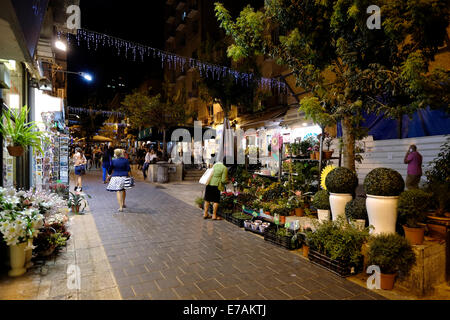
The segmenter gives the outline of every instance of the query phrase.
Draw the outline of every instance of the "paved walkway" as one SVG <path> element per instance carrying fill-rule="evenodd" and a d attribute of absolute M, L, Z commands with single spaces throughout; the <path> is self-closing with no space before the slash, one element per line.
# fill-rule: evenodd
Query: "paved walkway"
<path fill-rule="evenodd" d="M 272 299 L 384 299 L 375 293 L 313 265 L 304 258 L 268 243 L 259 237 L 244 231 L 225 221 L 204 220 L 200 210 L 147 183 L 137 182 L 136 187 L 127 192 L 126 208 L 122 214 L 117 212 L 116 194 L 106 191 L 98 173 L 92 172 L 85 176 L 83 190 L 93 198 L 88 200 L 100 237 L 123 299 L 253 299 L 257 300 Z"/>

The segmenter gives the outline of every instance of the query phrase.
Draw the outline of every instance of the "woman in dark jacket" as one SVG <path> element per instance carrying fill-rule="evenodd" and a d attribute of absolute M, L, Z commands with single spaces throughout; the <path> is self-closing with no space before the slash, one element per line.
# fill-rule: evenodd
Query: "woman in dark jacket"
<path fill-rule="evenodd" d="M 123 208 L 126 208 L 125 204 L 126 194 L 126 189 L 130 189 L 133 187 L 127 183 L 127 179 L 131 170 L 129 161 L 125 158 L 124 149 L 116 149 L 114 152 L 115 157 L 113 160 L 108 172 L 111 178 L 109 183 L 107 187 L 107 191 L 116 192 L 117 196 L 117 200 L 119 204 L 119 212 L 123 212 Z"/>

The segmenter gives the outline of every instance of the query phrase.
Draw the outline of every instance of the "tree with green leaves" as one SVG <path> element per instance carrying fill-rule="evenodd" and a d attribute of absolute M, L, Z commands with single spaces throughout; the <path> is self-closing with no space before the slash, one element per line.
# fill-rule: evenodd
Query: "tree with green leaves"
<path fill-rule="evenodd" d="M 299 109 L 311 118 L 323 119 L 327 122 L 340 121 L 343 129 L 344 157 L 344 166 L 355 171 L 355 141 L 363 137 L 368 131 L 361 126 L 364 112 L 371 112 L 398 119 L 405 114 L 411 115 L 419 108 L 428 106 L 449 110 L 450 92 L 450 80 L 448 72 L 438 68 L 430 70 L 430 64 L 447 37 L 450 13 L 450 0 L 380 0 L 375 4 L 381 8 L 381 29 L 369 29 L 367 25 L 368 17 L 367 8 L 374 3 L 370 0 L 266 0 L 263 9 L 256 11 L 247 5 L 235 20 L 221 3 L 215 3 L 216 15 L 222 28 L 235 40 L 228 48 L 228 56 L 238 60 L 254 55 L 266 55 L 292 70 L 296 78 L 296 85 L 308 91 L 309 95 L 301 100 Z M 269 32 L 274 28 L 278 28 L 279 38 Z"/>
<path fill-rule="evenodd" d="M 131 94 L 126 95 L 122 103 L 123 107 L 121 111 L 129 118 L 131 127 L 140 131 L 145 127 L 149 125 L 151 121 L 150 120 L 148 115 L 157 104 L 160 104 L 160 95 L 151 96 L 149 93 L 152 88 L 149 88 L 148 92 L 142 92 L 135 89 Z"/>

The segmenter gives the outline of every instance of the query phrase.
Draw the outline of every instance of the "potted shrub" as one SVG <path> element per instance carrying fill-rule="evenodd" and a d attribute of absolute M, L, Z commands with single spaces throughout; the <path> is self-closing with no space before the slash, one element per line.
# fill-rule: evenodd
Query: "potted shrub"
<path fill-rule="evenodd" d="M 44 132 L 39 132 L 35 122 L 28 122 L 28 115 L 29 111 L 26 105 L 19 110 L 13 110 L 3 111 L 3 115 L 4 123 L 0 121 L 0 132 L 10 143 L 7 147 L 10 156 L 19 157 L 23 155 L 26 147 L 30 146 L 38 150 L 43 153 L 41 145 L 42 140 L 47 140 L 44 136 Z"/>
<path fill-rule="evenodd" d="M 402 192 L 399 197 L 398 210 L 398 219 L 404 230 L 406 239 L 408 239 L 412 245 L 419 245 L 423 243 L 424 237 L 424 227 L 423 223 L 425 223 L 427 218 L 427 211 L 430 201 L 431 195 L 419 189 L 414 189 Z"/>
<path fill-rule="evenodd" d="M 320 190 L 315 194 L 313 198 L 312 205 L 317 209 L 319 222 L 320 221 L 326 221 L 330 220 L 330 208 L 329 195 L 327 191 L 325 190 Z"/>
<path fill-rule="evenodd" d="M 368 226 L 368 216 L 366 206 L 366 199 L 362 197 L 357 197 L 351 201 L 346 204 L 345 210 L 345 214 L 347 218 L 348 221 L 354 221 L 359 228 L 362 229 Z"/>
<path fill-rule="evenodd" d="M 328 135 L 330 134 L 325 133 L 324 138 L 325 136 L 324 143 L 324 144 L 327 148 L 327 150 L 324 150 L 323 153 L 323 159 L 326 160 L 331 159 L 332 155 L 334 152 L 334 150 L 330 150 L 331 144 L 332 146 L 333 139 L 334 138 Z"/>
<path fill-rule="evenodd" d="M 345 216 L 345 205 L 353 199 L 353 194 L 358 184 L 358 178 L 355 172 L 347 168 L 343 167 L 338 167 L 329 172 L 325 180 L 325 184 L 327 189 L 330 194 L 330 204 L 333 220 L 337 220 L 338 216 Z"/>
<path fill-rule="evenodd" d="M 83 211 L 86 206 L 87 205 L 82 201 L 87 199 L 82 195 L 80 193 L 76 193 L 70 192 L 70 194 L 68 202 L 68 207 L 71 208 L 72 212 L 76 214 L 78 214 Z M 88 194 L 87 196 L 90 198 L 91 198 Z M 83 206 L 83 207 L 80 206 L 84 205 Z"/>
<path fill-rule="evenodd" d="M 204 201 L 205 200 L 201 197 L 197 197 L 195 200 L 196 205 L 201 209 L 203 209 Z"/>
<path fill-rule="evenodd" d="M 369 241 L 367 254 L 368 258 L 368 264 L 371 265 L 379 266 L 381 272 L 380 276 L 381 284 L 381 289 L 388 290 L 393 289 L 395 278 L 399 271 L 406 275 L 415 263 L 416 259 L 415 254 L 407 240 L 398 234 L 380 234 L 373 237 Z"/>
<path fill-rule="evenodd" d="M 399 195 L 404 190 L 405 184 L 401 175 L 395 170 L 387 168 L 376 168 L 368 173 L 364 181 L 364 189 L 367 195 L 366 204 L 369 220 L 369 224 L 375 228 L 371 231 L 373 234 L 388 233 L 395 233 L 396 222 L 397 218 L 397 208 Z"/>

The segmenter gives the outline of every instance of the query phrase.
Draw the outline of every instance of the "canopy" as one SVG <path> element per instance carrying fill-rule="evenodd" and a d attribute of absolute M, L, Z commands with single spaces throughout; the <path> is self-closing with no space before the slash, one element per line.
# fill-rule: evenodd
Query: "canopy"
<path fill-rule="evenodd" d="M 109 138 L 102 136 L 101 136 L 97 135 L 99 136 L 94 136 L 92 139 L 92 141 L 101 142 L 112 142 L 113 140 Z"/>

